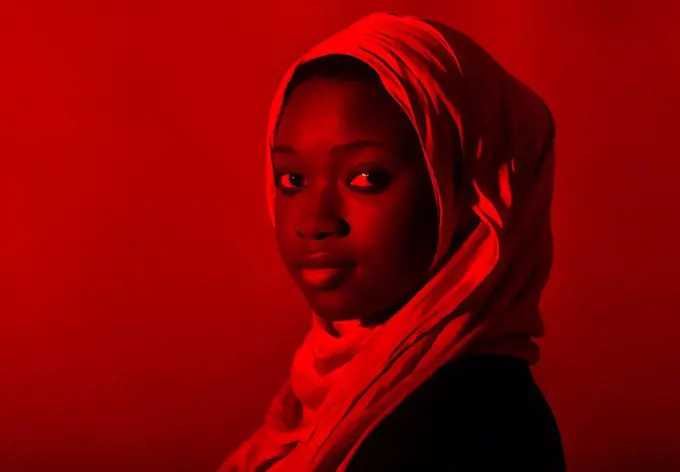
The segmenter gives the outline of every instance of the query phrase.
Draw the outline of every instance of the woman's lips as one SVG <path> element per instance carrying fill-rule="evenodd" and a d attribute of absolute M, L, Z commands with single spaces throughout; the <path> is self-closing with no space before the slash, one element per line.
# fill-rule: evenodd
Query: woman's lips
<path fill-rule="evenodd" d="M 354 264 L 347 259 L 328 252 L 317 251 L 308 253 L 299 263 L 298 265 L 303 282 L 312 288 L 320 290 L 331 290 L 340 286 L 350 274 Z"/>
<path fill-rule="evenodd" d="M 306 284 L 313 288 L 323 290 L 330 290 L 339 287 L 346 279 L 351 271 L 351 267 L 329 267 L 325 268 L 303 268 L 301 271 L 301 277 Z"/>
<path fill-rule="evenodd" d="M 349 274 L 351 268 L 347 267 L 332 267 L 334 268 L 318 269 L 302 269 L 302 278 L 310 287 L 322 290 L 329 290 L 339 287 L 345 280 Z"/>

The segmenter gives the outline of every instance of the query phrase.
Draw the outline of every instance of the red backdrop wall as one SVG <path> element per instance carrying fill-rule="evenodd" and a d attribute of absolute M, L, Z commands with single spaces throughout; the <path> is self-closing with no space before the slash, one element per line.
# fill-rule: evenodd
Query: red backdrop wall
<path fill-rule="evenodd" d="M 558 123 L 558 163 L 554 214 L 556 261 L 544 302 L 547 334 L 543 342 L 543 360 L 534 370 L 562 428 L 571 471 L 680 470 L 680 412 L 678 266 L 680 140 L 677 128 L 680 105 L 680 6 L 674 1 L 384 1 L 380 0 L 231 2 L 7 1 L 0 5 L 0 375 L 0 469 L 4 471 L 213 471 L 236 442 L 258 425 L 268 401 L 286 374 L 287 364 L 308 323 L 308 310 L 280 264 L 266 213 L 263 185 L 263 140 L 267 109 L 277 83 L 288 64 L 315 42 L 373 9 L 431 16 L 470 34 L 549 102 Z"/>

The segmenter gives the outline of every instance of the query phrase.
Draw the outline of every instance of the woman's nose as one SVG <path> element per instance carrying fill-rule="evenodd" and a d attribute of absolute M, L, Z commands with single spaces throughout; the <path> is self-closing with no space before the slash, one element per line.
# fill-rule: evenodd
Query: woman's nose
<path fill-rule="evenodd" d="M 326 217 L 322 216 L 313 218 L 305 218 L 298 226 L 296 233 L 298 237 L 314 240 L 322 240 L 332 236 L 335 237 L 345 237 L 349 232 L 349 226 L 345 220 L 337 217 Z"/>
<path fill-rule="evenodd" d="M 338 200 L 337 195 L 332 194 L 328 191 L 319 192 L 315 195 L 307 195 L 308 199 L 302 213 L 296 229 L 296 233 L 299 237 L 314 240 L 321 240 L 330 237 L 345 237 L 349 232 L 349 226 L 340 213 L 339 208 L 342 206 Z"/>

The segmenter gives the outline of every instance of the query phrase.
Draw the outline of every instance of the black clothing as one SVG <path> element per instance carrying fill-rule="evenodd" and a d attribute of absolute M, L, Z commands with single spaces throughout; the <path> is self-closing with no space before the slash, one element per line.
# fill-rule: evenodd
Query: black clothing
<path fill-rule="evenodd" d="M 555 419 L 543 395 L 534 381 L 529 366 L 525 361 L 507 356 L 487 355 L 467 358 L 447 364 L 404 401 L 374 429 L 358 449 L 348 468 L 347 472 L 415 471 L 488 472 L 492 471 L 551 472 L 562 472 L 566 470 L 560 435 Z"/>

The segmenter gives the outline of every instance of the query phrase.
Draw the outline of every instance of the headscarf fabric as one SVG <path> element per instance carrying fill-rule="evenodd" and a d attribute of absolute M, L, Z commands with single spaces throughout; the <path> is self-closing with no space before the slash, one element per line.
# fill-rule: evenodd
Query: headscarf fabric
<path fill-rule="evenodd" d="M 550 218 L 554 167 L 554 122 L 548 107 L 534 92 L 510 75 L 473 40 L 446 25 L 414 17 L 377 13 L 364 17 L 311 49 L 287 71 L 272 102 L 267 131 L 266 181 L 270 216 L 273 224 L 276 190 L 270 153 L 282 111 L 286 91 L 299 65 L 329 55 L 347 55 L 363 61 L 377 73 L 384 87 L 402 109 L 417 132 L 433 186 L 439 217 L 439 235 L 430 281 L 390 319 L 376 327 L 359 327 L 339 337 L 330 335 L 314 313 L 311 328 L 293 360 L 291 374 L 270 406 L 264 424 L 225 461 L 220 472 L 305 471 L 345 471 L 356 450 L 379 422 L 446 363 L 474 354 L 504 354 L 524 359 L 533 365 L 540 355 L 535 339 L 544 335 L 538 302 L 552 265 L 552 238 Z M 454 253 L 450 251 L 465 212 L 475 212 L 480 222 Z"/>

